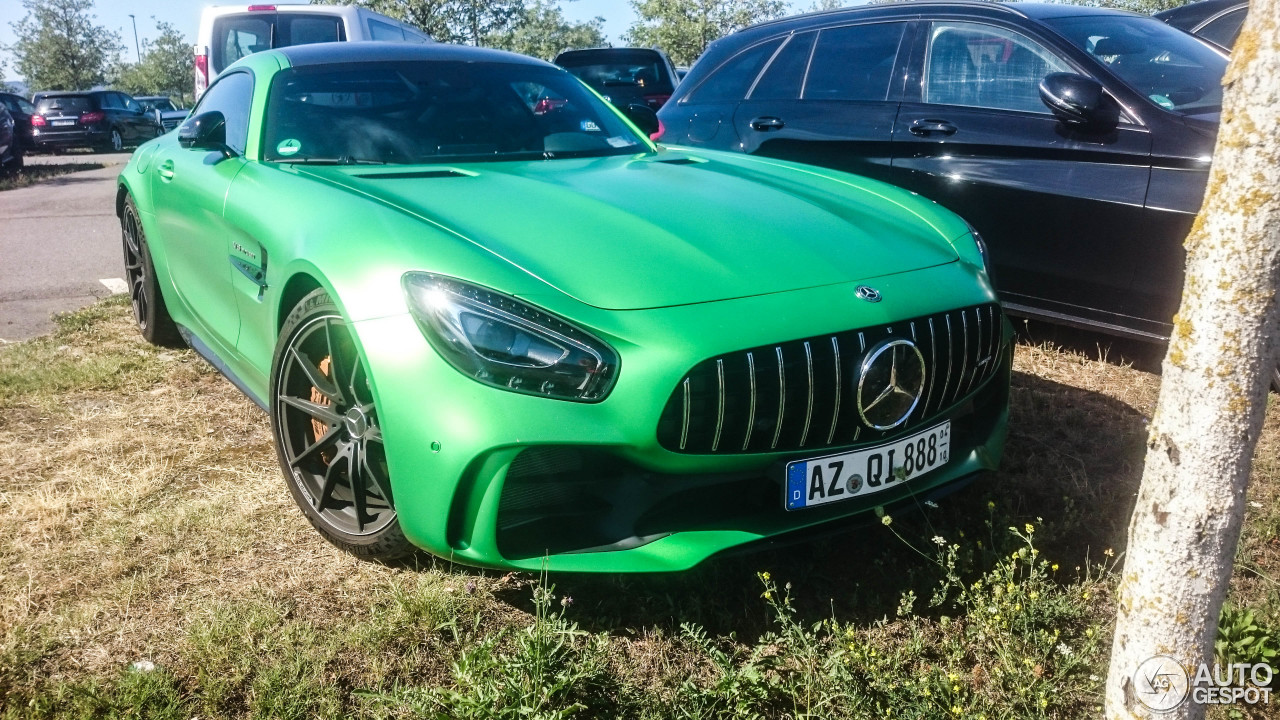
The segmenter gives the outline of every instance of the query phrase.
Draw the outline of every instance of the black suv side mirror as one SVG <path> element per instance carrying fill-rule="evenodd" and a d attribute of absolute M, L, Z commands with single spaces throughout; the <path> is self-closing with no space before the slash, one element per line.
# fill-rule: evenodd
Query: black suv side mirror
<path fill-rule="evenodd" d="M 1052 73 L 1043 78 L 1038 86 L 1041 99 L 1058 119 L 1065 124 L 1085 129 L 1100 130 L 1114 129 L 1119 124 L 1119 106 L 1104 90 L 1101 84 L 1094 79 L 1073 73 Z"/>
<path fill-rule="evenodd" d="M 180 146 L 188 149 L 211 150 L 220 151 L 226 154 L 233 154 L 226 142 L 226 124 L 224 115 L 218 111 L 208 111 L 190 118 L 183 123 L 178 130 L 178 138 Z"/>
<path fill-rule="evenodd" d="M 656 112 L 647 106 L 637 103 L 633 103 L 623 109 L 623 113 L 636 127 L 649 136 L 659 131 L 660 125 Z"/>

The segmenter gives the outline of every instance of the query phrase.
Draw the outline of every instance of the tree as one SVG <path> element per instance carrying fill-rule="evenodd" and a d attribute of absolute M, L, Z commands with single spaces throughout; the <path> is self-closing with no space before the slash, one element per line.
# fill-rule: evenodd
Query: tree
<path fill-rule="evenodd" d="M 570 22 L 565 18 L 558 5 L 548 0 L 536 0 L 534 4 L 526 10 L 519 24 L 506 32 L 492 34 L 485 39 L 488 46 L 550 60 L 564 49 L 598 47 L 606 45 L 603 29 L 604 18 L 598 17 L 586 22 Z"/>
<path fill-rule="evenodd" d="M 411 24 L 425 31 L 434 39 L 441 42 L 480 44 L 485 38 L 511 31 L 524 19 L 526 12 L 525 0 L 357 0 L 356 4 Z M 338 3 L 346 0 L 331 0 Z"/>
<path fill-rule="evenodd" d="M 655 46 L 664 50 L 676 64 L 690 65 L 712 41 L 749 25 L 782 16 L 788 10 L 785 0 L 630 0 L 639 20 L 632 25 L 623 38 L 629 43 L 640 46 Z"/>
<path fill-rule="evenodd" d="M 189 98 L 194 98 L 194 55 L 183 34 L 174 25 L 164 22 L 157 22 L 159 34 L 156 39 L 143 45 L 144 53 L 140 62 L 121 66 L 113 86 L 135 95 L 164 95 L 175 96 L 184 106 Z"/>
<path fill-rule="evenodd" d="M 15 55 L 17 71 L 34 90 L 76 90 L 87 89 L 103 83 L 106 70 L 123 49 L 117 34 L 93 22 L 95 18 L 91 13 L 94 0 L 24 0 L 23 4 L 28 13 L 20 22 L 10 24 L 18 40 L 6 48 Z"/>
<path fill-rule="evenodd" d="M 1280 275 L 1280 141 L 1269 131 L 1280 123 L 1280 47 L 1274 42 L 1280 29 L 1280 0 L 1254 0 L 1225 75 L 1222 117 L 1204 205 L 1186 241 L 1187 269 L 1183 298 L 1164 365 L 1160 398 L 1151 424 L 1144 473 L 1130 527 L 1128 551 L 1118 591 L 1118 613 L 1106 693 L 1106 718 L 1128 718 L 1145 716 L 1142 700 L 1155 700 L 1137 668 L 1154 656 L 1163 655 L 1184 666 L 1210 662 L 1218 617 L 1226 593 L 1241 528 L 1251 460 L 1263 419 L 1271 370 L 1275 366 L 1280 324 L 1277 296 Z M 1168 718 L 1200 718 L 1205 709 L 1188 698 Z"/>
<path fill-rule="evenodd" d="M 1146 15 L 1182 6 L 1195 0 L 1061 0 L 1065 3 L 1093 7 L 1104 7 L 1130 11 Z"/>

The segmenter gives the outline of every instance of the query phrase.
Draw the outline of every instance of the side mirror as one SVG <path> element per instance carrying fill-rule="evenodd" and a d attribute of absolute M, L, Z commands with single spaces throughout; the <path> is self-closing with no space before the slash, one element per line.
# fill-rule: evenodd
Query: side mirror
<path fill-rule="evenodd" d="M 1043 102 L 1062 123 L 1083 129 L 1104 130 L 1114 129 L 1119 124 L 1119 106 L 1104 90 L 1101 84 L 1094 79 L 1073 73 L 1053 73 L 1046 76 L 1039 84 L 1039 93 Z"/>
<path fill-rule="evenodd" d="M 645 105 L 635 103 L 627 105 L 623 110 L 623 114 L 639 129 L 647 135 L 651 136 L 659 131 L 660 125 L 656 112 Z"/>
<path fill-rule="evenodd" d="M 184 148 L 191 149 L 220 151 L 226 153 L 232 153 L 226 144 L 226 126 L 225 119 L 222 113 L 218 111 L 209 111 L 187 119 L 178 129 L 179 145 Z"/>

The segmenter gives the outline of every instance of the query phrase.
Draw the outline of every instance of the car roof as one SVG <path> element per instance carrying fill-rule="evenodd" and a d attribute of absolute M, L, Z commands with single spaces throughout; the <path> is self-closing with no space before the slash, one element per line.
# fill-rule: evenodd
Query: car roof
<path fill-rule="evenodd" d="M 284 47 L 258 54 L 279 53 L 294 67 L 361 62 L 448 61 L 467 62 L 490 62 L 548 66 L 553 67 L 550 63 L 526 56 L 504 51 L 442 43 L 420 44 L 385 42 L 331 42 Z"/>
<path fill-rule="evenodd" d="M 1121 15 L 1142 16 L 1136 13 L 1115 9 L 1057 3 L 1005 2 L 989 2 L 981 0 L 908 0 L 901 2 L 864 5 L 792 16 L 755 25 L 741 32 L 756 34 L 757 30 L 763 34 L 771 30 L 800 29 L 846 19 L 852 21 L 867 18 L 911 17 L 959 11 L 967 14 L 984 15 L 990 17 L 1020 17 L 1035 20 L 1073 16 Z"/>
<path fill-rule="evenodd" d="M 1234 8 L 1247 6 L 1249 4 L 1242 0 L 1201 0 L 1203 1 L 1189 4 L 1156 13 L 1153 16 L 1179 28 L 1189 28 L 1197 25 L 1222 11 Z"/>

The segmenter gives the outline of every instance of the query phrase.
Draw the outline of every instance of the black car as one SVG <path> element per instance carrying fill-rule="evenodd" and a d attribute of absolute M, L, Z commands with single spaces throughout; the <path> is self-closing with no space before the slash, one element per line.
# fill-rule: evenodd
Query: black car
<path fill-rule="evenodd" d="M 4 105 L 0 103 L 0 176 L 6 176 L 21 170 L 24 162 L 22 152 L 16 141 L 16 133 L 14 119 Z"/>
<path fill-rule="evenodd" d="M 1151 340 L 1167 339 L 1181 296 L 1184 260 L 1182 243 L 1201 204 L 1219 120 L 1225 53 L 1146 15 L 1062 4 L 929 2 L 921 0 L 805 15 L 755 26 L 714 42 L 658 114 L 665 127 L 664 143 L 736 151 L 830 167 L 872 177 L 918 192 L 965 217 L 987 240 L 998 290 L 1011 313 Z"/>
<path fill-rule="evenodd" d="M 35 113 L 35 108 L 31 103 L 21 96 L 11 93 L 0 93 L 0 104 L 9 112 L 15 123 L 16 144 L 24 152 L 34 149 L 32 134 L 31 118 Z"/>
<path fill-rule="evenodd" d="M 139 96 L 134 98 L 143 107 L 144 111 L 151 114 L 155 117 L 158 110 L 161 123 L 165 132 L 171 131 L 177 127 L 185 120 L 189 113 L 186 109 L 178 108 L 169 96 Z"/>
<path fill-rule="evenodd" d="M 1240 0 L 1203 0 L 1198 2 L 1156 13 L 1155 17 L 1173 26 L 1191 33 L 1227 49 L 1232 48 L 1248 12 L 1248 3 Z"/>
<path fill-rule="evenodd" d="M 652 48 L 598 48 L 563 51 L 552 61 L 578 77 L 617 107 L 624 109 L 631 104 L 642 104 L 656 111 L 662 107 L 671 96 L 677 83 L 676 69 L 664 52 Z"/>
<path fill-rule="evenodd" d="M 42 151 L 76 147 L 88 147 L 106 151 L 121 151 L 126 147 L 140 144 L 163 133 L 163 127 L 132 97 L 119 91 L 98 90 L 79 92 L 39 92 L 33 98 L 37 114 L 32 116 L 34 146 Z"/>

